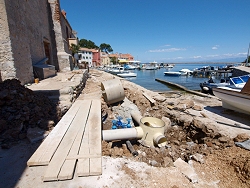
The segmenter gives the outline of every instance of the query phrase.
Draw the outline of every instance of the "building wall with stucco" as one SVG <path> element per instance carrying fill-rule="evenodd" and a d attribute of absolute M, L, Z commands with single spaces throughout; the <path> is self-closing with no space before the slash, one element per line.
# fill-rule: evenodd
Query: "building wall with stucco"
<path fill-rule="evenodd" d="M 66 25 L 69 25 L 68 33 L 73 32 L 65 17 L 61 13 L 60 5 L 58 0 L 5 0 L 0 0 L 0 74 L 1 80 L 16 78 L 20 80 L 22 84 L 34 81 L 33 65 L 42 61 L 47 57 L 46 64 L 54 65 L 57 70 L 63 70 L 65 69 L 70 70 L 72 58 L 67 42 Z"/>

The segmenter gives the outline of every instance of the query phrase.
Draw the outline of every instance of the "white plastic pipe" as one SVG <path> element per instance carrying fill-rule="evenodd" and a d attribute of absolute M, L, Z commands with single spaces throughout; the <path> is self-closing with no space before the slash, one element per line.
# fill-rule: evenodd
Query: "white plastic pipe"
<path fill-rule="evenodd" d="M 103 140 L 107 141 L 120 140 L 128 140 L 138 138 L 136 139 L 141 139 L 143 136 L 143 131 L 141 127 L 136 127 L 134 128 L 116 129 L 107 130 L 103 130 L 102 132 Z"/>
<path fill-rule="evenodd" d="M 131 115 L 134 120 L 139 124 L 137 125 L 140 125 L 140 121 L 142 117 L 142 116 L 139 111 L 133 110 L 132 112 L 131 110 Z"/>

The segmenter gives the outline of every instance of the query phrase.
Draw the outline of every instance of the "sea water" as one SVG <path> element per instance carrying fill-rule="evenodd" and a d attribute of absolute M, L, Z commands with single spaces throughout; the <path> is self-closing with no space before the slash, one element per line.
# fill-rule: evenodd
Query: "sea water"
<path fill-rule="evenodd" d="M 174 68 L 169 69 L 163 68 L 162 68 L 155 70 L 135 70 L 131 71 L 137 73 L 137 77 L 131 78 L 126 78 L 132 82 L 137 84 L 149 90 L 155 91 L 158 92 L 170 91 L 173 89 L 166 85 L 155 80 L 156 78 L 177 84 L 178 84 L 187 88 L 187 89 L 194 90 L 201 90 L 200 86 L 200 82 L 201 83 L 208 81 L 209 77 L 188 76 L 168 76 L 164 75 L 164 72 L 169 71 L 178 71 L 182 69 L 188 69 L 192 71 L 197 68 L 201 68 L 205 66 L 212 66 L 216 68 L 219 67 L 224 67 L 228 64 L 194 64 L 188 63 L 186 64 L 175 64 Z M 214 79 L 218 82 L 223 78 L 224 80 L 224 77 L 217 77 Z"/>

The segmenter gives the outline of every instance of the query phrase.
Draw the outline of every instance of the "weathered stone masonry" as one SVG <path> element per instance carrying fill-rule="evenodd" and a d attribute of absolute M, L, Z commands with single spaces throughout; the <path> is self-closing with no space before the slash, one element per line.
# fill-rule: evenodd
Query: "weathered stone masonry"
<path fill-rule="evenodd" d="M 13 1 L 7 0 L 0 0 L 0 80 L 16 78 L 20 80 L 22 84 L 30 82 L 33 82 L 34 78 L 32 65 L 37 63 L 45 58 L 49 55 L 49 61 L 48 63 L 55 66 L 57 70 L 70 69 L 70 65 L 72 62 L 72 58 L 68 46 L 64 44 L 67 40 L 66 36 L 65 18 L 61 14 L 59 0 L 17 0 Z M 69 27 L 69 33 L 73 33 L 71 27 Z M 45 42 L 47 45 L 47 50 L 45 53 Z"/>

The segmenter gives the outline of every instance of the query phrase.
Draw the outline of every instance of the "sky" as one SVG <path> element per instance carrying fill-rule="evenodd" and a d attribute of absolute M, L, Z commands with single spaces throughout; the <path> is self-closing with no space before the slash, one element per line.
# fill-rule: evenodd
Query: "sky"
<path fill-rule="evenodd" d="M 66 17 L 70 24 L 73 30 L 77 32 L 77 38 L 91 40 L 98 46 L 103 43 L 110 44 L 114 53 L 128 53 L 132 55 L 134 59 L 146 63 L 155 61 L 160 63 L 195 62 L 243 62 L 247 57 L 250 40 L 250 24 L 249 20 L 250 14 L 250 0 L 77 0 L 60 0 L 61 9 L 66 11 Z"/>

